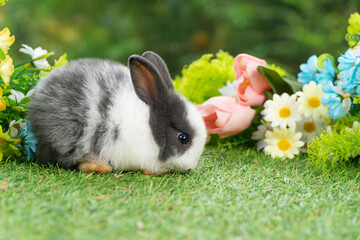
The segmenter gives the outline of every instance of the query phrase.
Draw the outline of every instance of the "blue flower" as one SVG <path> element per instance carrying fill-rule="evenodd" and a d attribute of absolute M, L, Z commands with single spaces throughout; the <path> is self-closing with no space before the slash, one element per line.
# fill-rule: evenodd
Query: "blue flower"
<path fill-rule="evenodd" d="M 334 82 L 335 79 L 336 81 L 336 71 L 334 66 L 330 58 L 328 58 L 323 62 L 324 68 L 319 68 L 320 73 L 318 74 L 317 75 L 317 79 L 319 83 L 329 82 L 328 81 Z"/>
<path fill-rule="evenodd" d="M 26 121 L 26 125 L 27 125 L 26 129 L 22 129 L 21 134 L 21 148 L 26 157 L 27 162 L 28 161 L 32 161 L 34 157 L 36 150 L 37 139 L 36 139 L 34 134 L 32 131 L 31 123 L 30 121 Z"/>
<path fill-rule="evenodd" d="M 322 96 L 321 101 L 323 105 L 328 105 L 330 118 L 335 119 L 341 118 L 342 117 L 350 110 L 351 104 L 350 94 L 339 86 L 334 86 L 332 82 L 329 81 L 323 84 L 323 90 L 325 94 Z"/>
<path fill-rule="evenodd" d="M 339 70 L 344 71 L 348 70 L 353 67 L 353 63 L 357 60 L 355 59 L 359 56 L 355 57 L 348 51 L 343 55 L 338 58 L 339 66 L 338 64 L 338 68 Z"/>
<path fill-rule="evenodd" d="M 341 78 L 342 82 L 342 88 L 346 89 L 349 93 L 353 94 L 355 90 L 354 89 L 359 85 L 360 79 L 360 64 L 356 67 L 352 68 L 349 70 L 340 72 L 339 77 Z"/>
<path fill-rule="evenodd" d="M 339 63 L 338 67 L 341 71 L 339 75 L 342 81 L 342 87 L 352 94 L 360 83 L 360 56 L 356 56 L 354 57 L 348 50 L 345 54 L 338 58 Z"/>
<path fill-rule="evenodd" d="M 301 64 L 300 67 L 301 72 L 299 74 L 298 72 L 298 77 L 297 81 L 303 84 L 303 85 L 308 84 L 312 81 L 314 81 L 317 83 L 319 83 L 317 74 L 319 73 L 319 69 L 317 65 L 318 58 L 316 57 L 318 56 L 312 55 L 308 60 L 306 64 Z"/>

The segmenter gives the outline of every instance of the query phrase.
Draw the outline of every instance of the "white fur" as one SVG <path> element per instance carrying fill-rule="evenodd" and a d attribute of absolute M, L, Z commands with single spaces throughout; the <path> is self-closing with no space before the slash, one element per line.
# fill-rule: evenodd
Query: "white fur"
<path fill-rule="evenodd" d="M 157 173 L 161 166 L 161 163 L 158 159 L 159 148 L 153 138 L 149 124 L 149 107 L 142 101 L 138 98 L 134 91 L 132 86 L 127 85 L 126 88 L 120 89 L 116 96 L 114 103 L 109 112 L 109 125 L 112 122 L 120 126 L 119 136 L 117 141 L 113 142 L 111 137 L 107 137 L 108 140 L 101 151 L 100 156 L 102 158 L 109 159 L 116 170 L 122 169 L 133 170 L 146 170 Z"/>

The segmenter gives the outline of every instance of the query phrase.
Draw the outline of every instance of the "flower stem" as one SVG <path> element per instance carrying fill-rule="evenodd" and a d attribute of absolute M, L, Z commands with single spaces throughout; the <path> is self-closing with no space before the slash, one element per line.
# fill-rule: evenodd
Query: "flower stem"
<path fill-rule="evenodd" d="M 30 68 L 24 67 L 25 70 L 34 71 L 40 71 L 44 69 L 36 68 Z"/>
<path fill-rule="evenodd" d="M 32 59 L 21 63 L 14 66 L 14 68 L 17 68 L 24 65 L 28 63 L 31 63 L 35 61 L 37 59 Z"/>

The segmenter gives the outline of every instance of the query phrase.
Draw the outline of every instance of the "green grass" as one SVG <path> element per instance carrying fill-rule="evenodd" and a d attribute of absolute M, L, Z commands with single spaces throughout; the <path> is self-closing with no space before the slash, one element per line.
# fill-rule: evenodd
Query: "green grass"
<path fill-rule="evenodd" d="M 199 165 L 194 173 L 186 175 L 176 174 L 160 176 L 144 176 L 139 173 L 98 174 L 88 174 L 51 167 L 42 167 L 35 164 L 9 161 L 0 162 L 0 182 L 8 182 L 8 188 L 0 191 L 0 239 L 136 239 L 140 238 L 153 239 L 360 239 L 360 172 L 357 166 L 335 170 L 328 174 L 315 172 L 308 164 L 304 156 L 284 161 L 273 159 L 255 151 L 242 148 L 230 150 L 218 149 L 207 147 Z"/>

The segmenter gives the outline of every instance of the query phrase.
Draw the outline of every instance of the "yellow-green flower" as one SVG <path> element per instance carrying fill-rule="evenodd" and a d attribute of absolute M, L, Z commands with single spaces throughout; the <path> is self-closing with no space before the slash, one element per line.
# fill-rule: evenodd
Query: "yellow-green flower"
<path fill-rule="evenodd" d="M 6 4 L 7 0 L 0 0 L 0 5 L 2 6 Z"/>
<path fill-rule="evenodd" d="M 9 47 L 14 43 L 15 39 L 15 37 L 14 36 L 10 36 L 10 32 L 8 28 L 7 27 L 0 31 L 0 48 L 3 52 L 6 55 L 8 52 Z"/>
<path fill-rule="evenodd" d="M 18 156 L 22 155 L 21 154 L 19 150 L 15 145 L 21 142 L 20 141 L 19 139 L 13 139 L 7 134 L 2 132 L 4 131 L 2 129 L 0 125 L 0 162 L 3 158 L 4 154 L 7 155 L 11 155 L 15 154 Z"/>
<path fill-rule="evenodd" d="M 356 13 L 351 14 L 349 20 L 348 19 L 349 27 L 348 25 L 347 29 L 348 34 L 353 34 L 360 33 L 360 14 L 358 12 L 354 12 Z M 349 45 L 352 47 L 356 45 L 359 42 L 357 41 L 349 41 Z"/>
<path fill-rule="evenodd" d="M 14 67 L 12 58 L 9 56 L 7 54 L 5 60 L 0 60 L 0 76 L 2 79 L 5 85 L 5 89 L 8 85 L 10 80 L 10 75 L 11 77 L 14 71 Z"/>
<path fill-rule="evenodd" d="M 67 54 L 65 53 L 57 60 L 55 60 L 54 67 L 55 68 L 65 65 L 68 63 L 67 56 Z"/>

